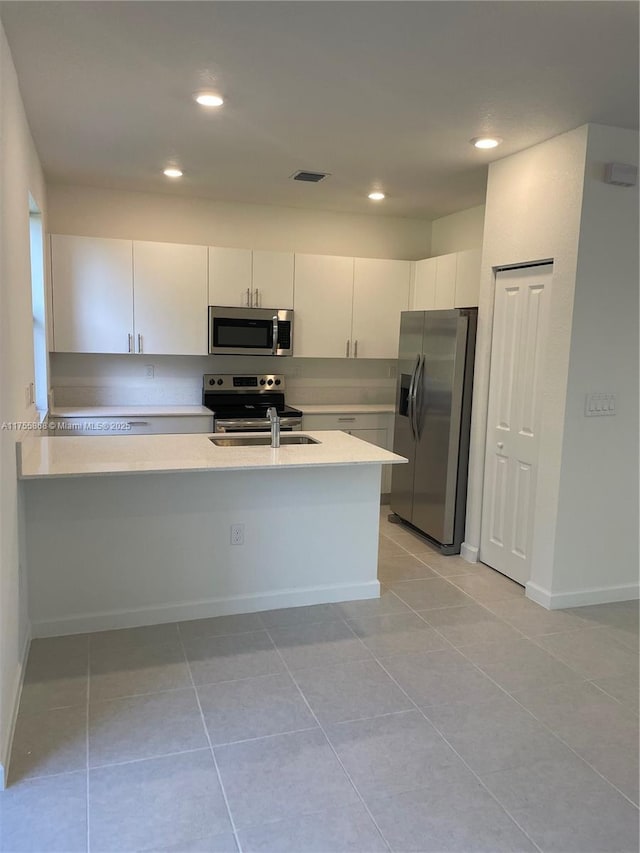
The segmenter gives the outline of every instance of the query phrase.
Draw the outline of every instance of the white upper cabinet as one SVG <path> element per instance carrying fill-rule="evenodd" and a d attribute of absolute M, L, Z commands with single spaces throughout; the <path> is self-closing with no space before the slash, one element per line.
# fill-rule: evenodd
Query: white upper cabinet
<path fill-rule="evenodd" d="M 430 258 L 417 261 L 414 266 L 413 281 L 413 288 L 411 304 L 412 309 L 419 310 L 433 310 L 435 307 L 436 283 L 436 258 Z"/>
<path fill-rule="evenodd" d="M 352 355 L 361 358 L 397 358 L 400 322 L 400 313 L 408 308 L 411 270 L 411 262 L 407 261 L 356 258 L 354 265 L 353 314 L 352 327 Z"/>
<path fill-rule="evenodd" d="M 53 343 L 54 351 L 63 352 L 106 353 L 127 353 L 132 345 L 134 332 L 133 311 L 132 242 L 125 240 L 57 235 L 51 235 L 51 260 L 54 334 Z"/>
<path fill-rule="evenodd" d="M 422 260 L 416 262 L 412 285 L 411 308 L 417 310 L 448 309 L 477 306 L 479 293 L 481 249 L 448 254 Z"/>
<path fill-rule="evenodd" d="M 134 271 L 134 306 L 136 341 L 136 351 L 150 354 L 203 355 L 207 354 L 207 247 L 199 246 L 144 242 L 133 242 Z"/>
<path fill-rule="evenodd" d="M 306 357 L 346 357 L 351 334 L 354 258 L 316 255 L 295 254 L 295 292 L 294 355 Z"/>
<path fill-rule="evenodd" d="M 209 247 L 208 305 L 233 306 L 242 306 L 249 307 L 252 284 L 252 251 L 248 249 Z"/>
<path fill-rule="evenodd" d="M 289 309 L 293 308 L 294 284 L 294 253 L 253 250 L 252 294 L 252 307 L 266 308 Z"/>
<path fill-rule="evenodd" d="M 436 266 L 435 309 L 450 309 L 454 308 L 456 279 L 457 257 L 456 253 L 442 255 L 435 258 Z"/>
<path fill-rule="evenodd" d="M 457 264 L 454 307 L 458 308 L 478 306 L 479 296 L 481 252 L 481 249 L 465 251 L 458 253 Z"/>

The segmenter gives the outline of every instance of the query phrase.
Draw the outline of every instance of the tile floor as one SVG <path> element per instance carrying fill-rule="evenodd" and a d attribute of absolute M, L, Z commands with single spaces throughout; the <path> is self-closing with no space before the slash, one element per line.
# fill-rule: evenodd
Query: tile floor
<path fill-rule="evenodd" d="M 0 850 L 45 853 L 128 851 L 289 851 L 293 853 L 404 851 L 548 851 L 586 853 L 627 853 L 638 849 L 638 604 L 631 602 L 550 613 L 525 599 L 521 588 L 489 569 L 440 555 L 406 529 L 388 523 L 383 507 L 380 544 L 380 576 L 385 588 L 379 600 L 326 605 L 36 641 L 32 644 L 13 749 L 10 787 L 0 795 Z"/>

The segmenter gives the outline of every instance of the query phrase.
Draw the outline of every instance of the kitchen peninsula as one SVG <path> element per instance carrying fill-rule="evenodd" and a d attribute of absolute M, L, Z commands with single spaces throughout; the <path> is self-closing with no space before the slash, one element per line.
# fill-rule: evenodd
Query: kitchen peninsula
<path fill-rule="evenodd" d="M 315 443 L 280 446 L 215 446 L 207 434 L 34 438 L 22 442 L 19 474 L 25 502 L 25 531 L 31 621 L 34 637 L 125 627 L 335 601 L 379 596 L 377 576 L 378 527 L 381 465 L 406 462 L 403 458 L 338 430 L 306 433 Z"/>

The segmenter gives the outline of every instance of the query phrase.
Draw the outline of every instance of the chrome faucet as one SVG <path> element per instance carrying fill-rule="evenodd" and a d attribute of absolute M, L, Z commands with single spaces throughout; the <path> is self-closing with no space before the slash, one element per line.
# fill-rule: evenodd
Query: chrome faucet
<path fill-rule="evenodd" d="M 269 407 L 267 413 L 267 417 L 270 421 L 271 429 L 271 448 L 280 448 L 280 419 L 275 407 Z"/>

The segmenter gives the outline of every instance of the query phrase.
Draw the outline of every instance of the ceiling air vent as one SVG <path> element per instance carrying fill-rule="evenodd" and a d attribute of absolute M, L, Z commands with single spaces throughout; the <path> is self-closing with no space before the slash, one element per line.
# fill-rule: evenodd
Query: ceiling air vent
<path fill-rule="evenodd" d="M 329 173 L 314 172 L 303 170 L 299 170 L 292 175 L 293 180 L 298 181 L 317 183 L 321 181 L 328 176 Z"/>

